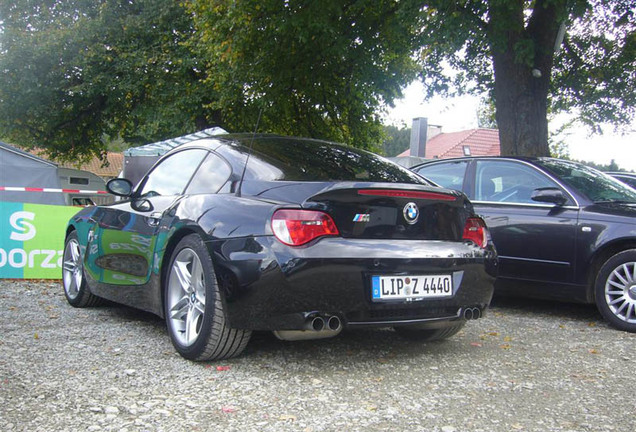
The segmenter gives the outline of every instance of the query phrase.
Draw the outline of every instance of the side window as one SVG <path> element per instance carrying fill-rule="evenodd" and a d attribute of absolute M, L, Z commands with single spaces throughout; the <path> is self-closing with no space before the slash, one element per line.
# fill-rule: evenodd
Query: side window
<path fill-rule="evenodd" d="M 482 201 L 516 203 L 537 203 L 531 200 L 531 195 L 536 188 L 555 187 L 560 187 L 544 174 L 529 166 L 520 163 L 505 161 L 477 161 L 476 170 L 475 193 L 474 201 Z"/>
<path fill-rule="evenodd" d="M 193 178 L 186 191 L 187 194 L 216 193 L 221 189 L 231 175 L 231 168 L 222 158 L 215 154 L 210 153 L 198 169 Z"/>
<path fill-rule="evenodd" d="M 438 163 L 426 165 L 416 170 L 417 173 L 445 188 L 459 190 L 461 192 L 468 163 L 467 161 L 454 161 L 456 162 Z"/>
<path fill-rule="evenodd" d="M 181 194 L 188 183 L 194 172 L 207 152 L 206 150 L 198 149 L 191 149 L 176 153 L 165 159 L 149 173 L 144 183 L 140 192 L 142 196 L 171 195 Z"/>

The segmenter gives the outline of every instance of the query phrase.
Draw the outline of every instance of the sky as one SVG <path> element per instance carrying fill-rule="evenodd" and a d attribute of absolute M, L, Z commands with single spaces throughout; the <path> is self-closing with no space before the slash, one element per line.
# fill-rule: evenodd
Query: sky
<path fill-rule="evenodd" d="M 412 123 L 412 119 L 418 117 L 426 117 L 429 124 L 442 125 L 442 132 L 451 132 L 479 127 L 477 123 L 477 111 L 479 107 L 479 98 L 474 96 L 467 96 L 451 99 L 436 97 L 424 103 L 423 98 L 424 92 L 421 82 L 414 82 L 405 89 L 403 99 L 395 101 L 395 108 L 389 108 L 383 120 L 387 124 L 410 127 Z M 592 135 L 582 126 L 571 128 L 563 137 L 564 141 L 568 146 L 570 158 L 577 160 L 590 161 L 602 164 L 609 164 L 613 158 L 621 169 L 636 171 L 636 123 L 627 134 L 616 133 L 610 124 L 603 127 L 604 135 Z M 566 115 L 561 115 L 549 127 L 557 128 L 566 120 Z"/>

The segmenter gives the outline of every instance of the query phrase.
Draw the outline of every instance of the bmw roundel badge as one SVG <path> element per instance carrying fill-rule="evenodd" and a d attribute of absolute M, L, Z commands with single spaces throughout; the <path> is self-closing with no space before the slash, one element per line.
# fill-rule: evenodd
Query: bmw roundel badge
<path fill-rule="evenodd" d="M 403 209 L 403 214 L 405 219 L 408 224 L 413 224 L 417 222 L 419 215 L 419 210 L 416 204 L 412 202 L 408 202 Z"/>

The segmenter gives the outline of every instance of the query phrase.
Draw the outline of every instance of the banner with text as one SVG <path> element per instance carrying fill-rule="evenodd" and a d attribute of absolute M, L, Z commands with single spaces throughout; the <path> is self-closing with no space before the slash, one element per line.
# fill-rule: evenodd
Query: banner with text
<path fill-rule="evenodd" d="M 65 229 L 70 218 L 81 209 L 76 207 L 7 202 L 0 201 L 0 278 L 49 279 L 60 279 L 62 275 L 62 266 Z"/>

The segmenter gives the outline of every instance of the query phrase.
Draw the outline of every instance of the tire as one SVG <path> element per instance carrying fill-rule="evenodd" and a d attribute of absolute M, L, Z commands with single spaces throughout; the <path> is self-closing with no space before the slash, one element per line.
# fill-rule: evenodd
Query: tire
<path fill-rule="evenodd" d="M 423 329 L 416 326 L 404 326 L 394 327 L 395 331 L 402 337 L 406 339 L 424 342 L 436 341 L 446 339 L 458 333 L 465 325 L 465 321 L 463 321 L 447 327 L 431 329 Z"/>
<path fill-rule="evenodd" d="M 251 336 L 251 331 L 229 328 L 211 257 L 204 244 L 198 235 L 192 234 L 185 237 L 179 242 L 172 255 L 165 285 L 165 300 L 164 305 L 167 327 L 172 343 L 181 356 L 190 360 L 203 361 L 225 359 L 239 355 L 245 348 Z"/>
<path fill-rule="evenodd" d="M 615 328 L 630 332 L 636 332 L 636 249 L 631 249 L 616 254 L 606 261 L 600 269 L 595 284 L 595 300 L 598 309 L 605 319 Z"/>
<path fill-rule="evenodd" d="M 65 296 L 69 304 L 79 308 L 97 306 L 105 301 L 91 293 L 86 281 L 84 273 L 83 256 L 76 231 L 72 231 L 66 238 L 63 256 L 62 280 L 64 289 Z"/>

